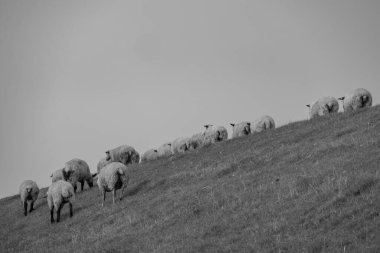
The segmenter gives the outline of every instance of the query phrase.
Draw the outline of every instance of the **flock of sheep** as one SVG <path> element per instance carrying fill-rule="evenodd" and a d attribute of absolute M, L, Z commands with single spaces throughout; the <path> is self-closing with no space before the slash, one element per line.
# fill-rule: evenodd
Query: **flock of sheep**
<path fill-rule="evenodd" d="M 205 125 L 205 130 L 186 138 L 178 138 L 171 142 L 166 143 L 155 149 L 149 149 L 140 157 L 139 153 L 132 147 L 127 145 L 123 145 L 105 152 L 106 156 L 100 160 L 97 166 L 97 173 L 91 174 L 88 164 L 84 161 L 80 159 L 73 159 L 65 163 L 64 167 L 56 171 L 51 174 L 52 182 L 47 192 L 46 199 L 50 211 L 51 223 L 55 222 L 54 217 L 54 209 L 56 212 L 56 221 L 60 222 L 60 213 L 63 206 L 68 202 L 70 209 L 70 217 L 73 216 L 72 200 L 73 202 L 77 188 L 77 183 L 81 183 L 81 192 L 86 181 L 90 189 L 93 185 L 93 178 L 97 176 L 97 183 L 101 193 L 103 195 L 102 202 L 103 207 L 107 191 L 113 193 L 113 203 L 115 203 L 116 194 L 116 190 L 121 189 L 119 199 L 122 199 L 124 189 L 127 185 L 129 180 L 129 176 L 127 172 L 127 165 L 141 162 L 142 163 L 171 155 L 185 152 L 228 139 L 228 133 L 226 128 L 222 126 Z M 366 89 L 358 88 L 344 97 L 336 99 L 332 97 L 324 97 L 307 106 L 310 108 L 310 118 L 312 118 L 338 112 L 339 108 L 338 100 L 342 100 L 344 112 L 351 111 L 372 106 L 372 96 Z M 232 138 L 235 138 L 275 128 L 275 123 L 272 117 L 268 116 L 264 116 L 253 122 L 243 122 L 235 124 L 231 123 L 232 129 Z M 28 200 L 31 203 L 29 213 L 34 210 L 33 206 L 39 195 L 39 189 L 35 181 L 29 180 L 24 180 L 19 187 L 19 191 L 24 210 L 24 215 L 27 215 Z"/>

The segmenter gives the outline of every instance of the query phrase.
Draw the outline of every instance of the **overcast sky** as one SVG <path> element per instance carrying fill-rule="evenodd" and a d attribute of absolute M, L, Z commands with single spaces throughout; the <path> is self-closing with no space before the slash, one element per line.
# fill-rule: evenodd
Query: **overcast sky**
<path fill-rule="evenodd" d="M 375 105 L 380 101 L 380 0 L 334 0 L 297 1 L 285 0 L 272 1 L 238 0 L 198 0 L 106 1 L 0 0 L 0 198 L 17 193 L 19 185 L 24 179 L 34 179 L 41 188 L 49 185 L 51 172 L 62 167 L 65 162 L 73 158 L 81 158 L 88 162 L 92 171 L 96 172 L 96 164 L 104 155 L 105 150 L 125 144 L 135 147 L 140 153 L 181 136 L 188 136 L 201 131 L 205 123 L 222 125 L 229 129 L 229 122 L 252 121 L 264 114 L 272 115 L 278 126 L 308 118 L 308 109 L 305 105 L 323 96 L 339 97 L 358 87 L 366 88 L 372 93 Z"/>

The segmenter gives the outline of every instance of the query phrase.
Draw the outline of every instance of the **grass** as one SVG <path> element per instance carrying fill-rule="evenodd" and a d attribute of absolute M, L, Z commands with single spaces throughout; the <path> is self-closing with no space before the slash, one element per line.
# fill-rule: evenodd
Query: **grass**
<path fill-rule="evenodd" d="M 104 209 L 100 206 L 101 198 L 97 187 L 77 193 L 73 216 L 70 220 L 68 206 L 63 207 L 60 224 L 51 224 L 46 199 L 38 199 L 35 212 L 24 217 L 18 195 L 0 200 L 0 252 L 18 252 L 22 251 L 39 252 L 380 252 L 380 105 L 369 109 L 289 124 L 271 131 L 219 143 L 189 153 L 130 167 L 131 183 L 124 194 L 124 199 L 112 206 L 112 195 L 108 193 Z"/>

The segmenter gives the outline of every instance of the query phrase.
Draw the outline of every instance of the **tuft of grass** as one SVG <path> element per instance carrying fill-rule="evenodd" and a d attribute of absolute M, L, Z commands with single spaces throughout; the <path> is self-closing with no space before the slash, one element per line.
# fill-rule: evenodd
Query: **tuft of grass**
<path fill-rule="evenodd" d="M 292 123 L 274 130 L 218 143 L 188 153 L 128 167 L 131 179 L 123 199 L 112 206 L 112 198 L 108 194 L 104 208 L 100 207 L 101 197 L 96 187 L 78 193 L 74 205 L 74 217 L 70 219 L 67 206 L 62 209 L 60 224 L 50 224 L 49 213 L 45 199 L 41 198 L 36 203 L 36 210 L 24 218 L 18 195 L 0 199 L 0 252 L 190 252 L 380 252 L 380 105 L 351 113 L 340 114 Z M 45 195 L 47 189 L 42 189 L 41 196 Z"/>

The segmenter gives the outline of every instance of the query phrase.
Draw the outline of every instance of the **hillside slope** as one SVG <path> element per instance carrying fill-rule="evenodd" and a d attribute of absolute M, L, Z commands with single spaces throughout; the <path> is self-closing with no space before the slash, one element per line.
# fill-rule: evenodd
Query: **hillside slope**
<path fill-rule="evenodd" d="M 111 194 L 107 195 L 105 207 L 100 207 L 101 199 L 97 187 L 77 193 L 73 216 L 70 220 L 67 205 L 62 210 L 61 223 L 51 224 L 46 199 L 38 199 L 35 211 L 24 218 L 18 195 L 0 200 L 0 252 L 91 252 L 95 251 L 114 252 L 315 252 L 380 252 L 380 105 L 361 111 L 288 124 L 272 131 L 220 143 L 186 154 L 130 167 L 131 180 L 123 199 L 113 206 Z"/>

